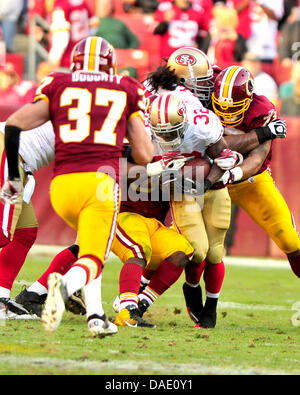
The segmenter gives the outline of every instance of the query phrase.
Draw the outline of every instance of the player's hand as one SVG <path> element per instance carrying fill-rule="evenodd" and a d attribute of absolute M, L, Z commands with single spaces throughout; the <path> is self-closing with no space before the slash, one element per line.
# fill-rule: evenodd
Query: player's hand
<path fill-rule="evenodd" d="M 164 158 L 156 162 L 151 163 L 147 165 L 147 175 L 150 177 L 159 175 L 163 173 L 164 171 L 169 170 L 179 171 L 184 165 L 186 161 L 186 157 L 179 157 L 175 159 L 169 158 Z"/>
<path fill-rule="evenodd" d="M 270 122 L 266 127 L 267 128 L 270 130 L 271 134 L 271 139 L 280 138 L 285 138 L 287 133 L 287 129 L 285 120 L 277 119 L 275 120 Z"/>
<path fill-rule="evenodd" d="M 233 151 L 227 148 L 222 151 L 218 157 L 214 159 L 214 163 L 215 163 L 223 170 L 230 170 L 236 166 L 241 164 L 243 161 L 243 156 L 239 153 L 235 151 Z"/>
<path fill-rule="evenodd" d="M 238 166 L 234 168 L 225 172 L 221 178 L 222 183 L 225 185 L 231 184 L 242 179 L 243 175 L 243 170 L 239 167 Z"/>
<path fill-rule="evenodd" d="M 272 140 L 278 138 L 285 138 L 287 133 L 286 121 L 279 119 L 275 119 L 277 120 L 272 121 L 266 126 L 261 127 L 254 129 L 257 135 L 259 143 L 262 144 L 268 140 Z"/>
<path fill-rule="evenodd" d="M 6 203 L 11 204 L 15 204 L 18 198 L 22 192 L 22 184 L 21 180 L 7 180 L 4 184 L 0 193 L 0 198 L 3 203 L 6 204 Z"/>

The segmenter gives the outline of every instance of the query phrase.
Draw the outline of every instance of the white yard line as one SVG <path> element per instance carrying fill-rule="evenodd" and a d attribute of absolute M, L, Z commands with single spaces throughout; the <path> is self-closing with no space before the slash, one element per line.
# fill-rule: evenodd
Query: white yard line
<path fill-rule="evenodd" d="M 124 371 L 129 371 L 133 374 L 144 371 L 156 371 L 162 374 L 185 374 L 202 375 L 212 374 L 219 375 L 294 375 L 300 375 L 299 369 L 285 371 L 280 369 L 276 370 L 263 368 L 245 368 L 237 366 L 231 366 L 223 367 L 211 366 L 200 364 L 182 364 L 178 363 L 174 364 L 151 361 L 139 360 L 114 361 L 102 362 L 94 360 L 82 361 L 74 360 L 70 359 L 46 358 L 39 357 L 39 358 L 19 356 L 0 356 L 0 365 L 11 365 L 15 367 L 20 366 L 36 366 L 37 368 L 46 367 L 59 368 L 63 370 L 74 369 L 87 369 L 97 371 L 99 375 L 103 369 L 115 370 L 120 374 Z M 151 376 L 150 379 L 155 379 L 155 376 Z"/>

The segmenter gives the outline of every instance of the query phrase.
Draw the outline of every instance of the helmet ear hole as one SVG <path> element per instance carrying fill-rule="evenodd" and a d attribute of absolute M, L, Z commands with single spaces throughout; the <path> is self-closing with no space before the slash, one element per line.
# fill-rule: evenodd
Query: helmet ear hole
<path fill-rule="evenodd" d="M 180 81 L 183 85 L 185 82 L 185 78 L 180 78 Z"/>

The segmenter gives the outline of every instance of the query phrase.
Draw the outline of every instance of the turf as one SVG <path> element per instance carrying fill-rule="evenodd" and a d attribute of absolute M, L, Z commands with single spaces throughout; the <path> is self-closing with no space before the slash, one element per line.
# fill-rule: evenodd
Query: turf
<path fill-rule="evenodd" d="M 292 324 L 291 319 L 294 314 L 296 324 L 300 324 L 297 319 L 298 311 L 292 309 L 295 303 L 300 301 L 300 292 L 299 281 L 289 269 L 268 267 L 268 260 L 264 268 L 244 266 L 227 265 L 225 279 L 218 309 L 218 321 L 215 329 L 204 329 L 196 328 L 187 316 L 182 293 L 182 286 L 184 276 L 158 300 L 146 315 L 147 320 L 156 324 L 156 329 L 131 328 L 121 327 L 117 335 L 101 339 L 92 339 L 88 333 L 85 318 L 66 312 L 60 326 L 56 332 L 50 335 L 45 333 L 40 321 L 0 321 L 0 375 L 181 375 L 287 375 L 300 375 L 300 327 Z M 107 315 L 113 319 L 115 315 L 111 304 L 118 292 L 118 276 L 122 264 L 115 258 L 111 258 L 106 267 L 103 276 L 103 303 Z M 31 256 L 20 272 L 12 292 L 13 296 L 20 291 L 22 284 L 28 284 L 37 279 L 50 262 L 48 257 Z"/>

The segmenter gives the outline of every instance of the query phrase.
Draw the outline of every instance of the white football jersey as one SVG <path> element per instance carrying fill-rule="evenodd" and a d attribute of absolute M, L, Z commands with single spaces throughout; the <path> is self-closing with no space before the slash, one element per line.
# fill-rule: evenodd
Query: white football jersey
<path fill-rule="evenodd" d="M 215 143 L 220 140 L 224 133 L 224 129 L 218 117 L 210 110 L 206 109 L 202 106 L 187 106 L 187 113 L 188 127 L 184 135 L 183 140 L 183 144 L 179 148 L 180 152 L 184 154 L 194 154 L 204 156 L 207 148 Z"/>
<path fill-rule="evenodd" d="M 54 160 L 55 154 L 54 150 L 55 138 L 52 123 L 49 121 L 44 124 L 34 129 L 23 132 L 22 131 L 20 135 L 20 139 L 19 154 L 27 165 L 29 165 L 33 172 L 45 166 L 47 166 Z M 0 132 L 4 134 L 5 122 L 0 122 Z"/>

